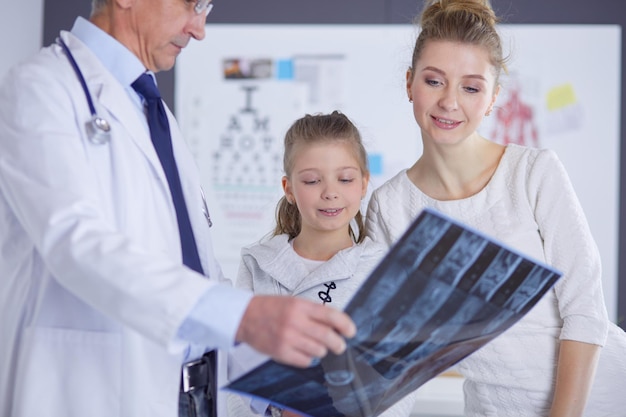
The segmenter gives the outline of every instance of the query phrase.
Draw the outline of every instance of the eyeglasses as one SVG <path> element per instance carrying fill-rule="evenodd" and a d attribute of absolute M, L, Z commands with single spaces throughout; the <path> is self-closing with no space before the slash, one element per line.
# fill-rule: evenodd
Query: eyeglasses
<path fill-rule="evenodd" d="M 210 13 L 213 7 L 213 5 L 212 0 L 196 0 L 195 2 L 194 11 L 197 15 L 203 14 L 203 12 L 206 17 Z"/>

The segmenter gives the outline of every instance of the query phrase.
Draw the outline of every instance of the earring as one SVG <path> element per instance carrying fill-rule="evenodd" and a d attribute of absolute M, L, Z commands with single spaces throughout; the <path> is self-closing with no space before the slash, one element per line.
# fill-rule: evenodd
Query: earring
<path fill-rule="evenodd" d="M 411 96 L 409 96 L 408 101 L 411 103 L 413 103 L 413 100 Z"/>

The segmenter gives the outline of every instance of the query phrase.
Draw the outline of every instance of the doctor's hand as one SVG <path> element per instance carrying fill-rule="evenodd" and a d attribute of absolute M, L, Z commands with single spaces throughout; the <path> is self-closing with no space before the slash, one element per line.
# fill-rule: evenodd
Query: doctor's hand
<path fill-rule="evenodd" d="M 244 342 L 261 352 L 271 356 L 274 360 L 289 365 L 301 367 L 308 367 L 314 358 L 320 358 L 326 355 L 329 350 L 337 354 L 343 353 L 346 348 L 344 337 L 351 338 L 357 333 L 354 323 L 348 315 L 336 309 L 319 304 L 300 298 L 288 296 L 273 296 L 257 295 L 252 298 L 245 312 L 238 329 L 236 336 L 237 342 Z"/>

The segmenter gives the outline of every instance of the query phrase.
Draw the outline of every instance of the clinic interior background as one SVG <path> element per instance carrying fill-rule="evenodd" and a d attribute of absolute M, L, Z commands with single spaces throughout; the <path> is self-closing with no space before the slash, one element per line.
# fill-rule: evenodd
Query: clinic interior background
<path fill-rule="evenodd" d="M 233 24 L 404 24 L 411 23 L 412 19 L 421 8 L 422 2 L 413 0 L 265 0 L 261 2 L 253 0 L 215 0 L 215 12 L 210 15 L 209 22 Z M 87 17 L 90 9 L 90 0 L 28 0 L 22 1 L 3 2 L 3 12 L 0 16 L 0 35 L 5 40 L 0 47 L 3 58 L 0 62 L 0 76 L 4 75 L 10 66 L 53 41 L 61 29 L 69 29 L 76 15 Z M 600 0 L 593 2 L 586 0 L 555 0 L 548 2 L 541 0 L 492 0 L 492 5 L 505 24 L 609 24 L 623 26 L 626 22 L 623 0 Z M 626 326 L 626 245 L 626 199 L 626 181 L 619 181 L 618 191 L 619 215 L 618 229 L 617 268 L 618 274 L 616 292 L 613 296 L 617 299 L 617 321 L 622 327 Z M 160 88 L 166 101 L 175 112 L 175 75 L 173 70 L 158 75 Z M 588 82 L 596 84 L 598 88 L 615 88 L 620 90 L 620 120 L 626 120 L 626 83 L 621 70 L 621 84 L 607 87 L 602 80 L 598 80 L 590 73 Z M 626 147 L 619 146 L 620 180 L 626 173 Z M 205 42 L 228 43 L 229 39 L 206 39 Z M 587 142 L 592 149 L 595 141 L 602 139 L 590 137 Z M 620 126 L 620 144 L 626 135 L 624 128 Z M 621 53 L 621 68 L 625 68 L 625 55 Z M 622 28 L 620 45 L 624 45 L 625 32 Z M 606 103 L 596 103 L 600 107 Z"/>

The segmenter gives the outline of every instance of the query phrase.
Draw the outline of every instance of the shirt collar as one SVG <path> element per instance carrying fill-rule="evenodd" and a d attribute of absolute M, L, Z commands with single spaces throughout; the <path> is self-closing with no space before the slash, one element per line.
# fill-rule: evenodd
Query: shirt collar
<path fill-rule="evenodd" d="M 142 73 L 146 72 L 146 68 L 136 55 L 135 55 L 121 43 L 85 18 L 77 17 L 70 32 L 85 44 L 120 83 L 125 86 L 130 86 Z"/>

